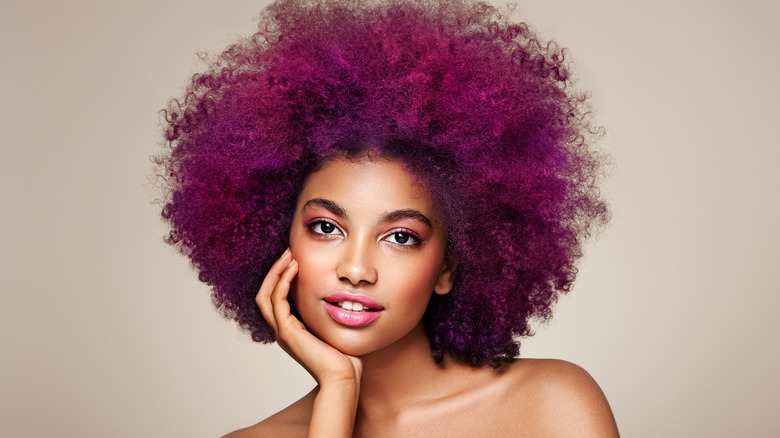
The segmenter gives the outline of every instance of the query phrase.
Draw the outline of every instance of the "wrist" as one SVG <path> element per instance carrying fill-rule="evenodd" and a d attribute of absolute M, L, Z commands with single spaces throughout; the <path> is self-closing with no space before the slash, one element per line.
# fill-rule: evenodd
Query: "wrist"
<path fill-rule="evenodd" d="M 356 394 L 359 390 L 359 381 L 354 377 L 350 378 L 334 378 L 324 379 L 319 382 L 319 389 L 318 393 L 321 395 L 325 393 L 336 395 L 339 394 Z"/>
<path fill-rule="evenodd" d="M 353 385 L 359 385 L 363 368 L 359 362 L 357 363 L 352 363 L 348 366 L 330 367 L 327 368 L 315 373 L 310 372 L 320 386 L 335 386 L 339 387 Z"/>

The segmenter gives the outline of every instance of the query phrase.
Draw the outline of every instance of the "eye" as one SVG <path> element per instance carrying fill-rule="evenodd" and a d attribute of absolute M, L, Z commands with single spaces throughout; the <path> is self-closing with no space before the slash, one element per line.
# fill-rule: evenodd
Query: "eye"
<path fill-rule="evenodd" d="M 310 222 L 306 223 L 305 225 L 312 233 L 322 235 L 335 235 L 342 234 L 338 227 L 334 224 L 328 221 L 322 220 L 317 220 Z"/>
<path fill-rule="evenodd" d="M 414 233 L 409 231 L 401 230 L 397 230 L 387 235 L 385 238 L 388 242 L 398 245 L 403 246 L 416 246 L 422 244 L 422 239 Z"/>

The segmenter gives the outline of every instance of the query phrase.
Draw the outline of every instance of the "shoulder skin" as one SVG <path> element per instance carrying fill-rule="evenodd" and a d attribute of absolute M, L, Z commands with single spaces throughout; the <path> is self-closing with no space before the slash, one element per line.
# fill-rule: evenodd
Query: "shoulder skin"
<path fill-rule="evenodd" d="M 582 368 L 566 361 L 545 359 L 522 359 L 513 364 L 515 369 L 511 371 L 515 397 L 516 406 L 524 419 L 522 423 L 523 436 L 586 437 L 619 437 L 618 430 L 609 404 L 601 389 L 592 377 Z"/>
<path fill-rule="evenodd" d="M 472 415 L 485 416 L 493 436 L 577 438 L 597 437 L 602 438 L 619 437 L 617 426 L 606 398 L 595 380 L 581 367 L 565 361 L 545 359 L 520 359 L 508 364 L 496 374 L 486 369 L 477 372 L 483 376 L 473 394 L 476 405 L 465 403 L 469 412 L 459 412 L 453 417 L 446 415 L 438 419 L 427 415 L 425 421 L 417 426 L 417 430 L 432 428 L 425 434 L 432 437 L 448 429 L 441 424 L 458 423 L 458 418 L 469 420 L 457 430 L 473 437 L 468 425 L 476 423 Z M 226 438 L 286 437 L 306 437 L 313 401 L 316 394 L 316 389 L 280 412 L 257 424 L 228 434 Z"/>
<path fill-rule="evenodd" d="M 222 438 L 241 438 L 306 437 L 311 416 L 313 402 L 317 391 L 317 387 L 309 393 L 286 408 L 266 419 L 252 426 L 237 430 L 226 435 Z"/>

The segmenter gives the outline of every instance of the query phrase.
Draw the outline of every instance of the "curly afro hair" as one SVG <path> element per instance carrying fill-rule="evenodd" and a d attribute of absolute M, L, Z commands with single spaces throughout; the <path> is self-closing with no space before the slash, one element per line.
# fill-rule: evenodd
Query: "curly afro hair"
<path fill-rule="evenodd" d="M 576 275 L 583 241 L 607 222 L 609 213 L 598 188 L 606 158 L 589 145 L 602 133 L 592 125 L 586 93 L 574 91 L 563 52 L 553 43 L 542 43 L 526 24 L 515 22 L 490 5 L 463 0 L 317 1 L 293 0 L 276 2 L 260 15 L 258 33 L 235 43 L 209 62 L 205 72 L 193 75 L 183 98 L 171 100 L 165 112 L 166 150 L 156 158 L 166 199 L 162 214 L 172 228 L 166 240 L 189 257 L 201 280 L 212 287 L 214 304 L 260 342 L 273 342 L 274 334 L 258 310 L 253 298 L 270 266 L 286 248 L 297 195 L 306 176 L 325 160 L 368 150 L 402 161 L 410 172 L 423 178 L 441 207 L 448 229 L 448 252 L 459 263 L 453 293 L 432 298 L 424 319 L 435 360 L 447 355 L 473 365 L 496 364 L 519 354 L 519 337 L 533 334 L 530 322 L 551 317 L 551 308 L 560 293 L 568 291 Z"/>

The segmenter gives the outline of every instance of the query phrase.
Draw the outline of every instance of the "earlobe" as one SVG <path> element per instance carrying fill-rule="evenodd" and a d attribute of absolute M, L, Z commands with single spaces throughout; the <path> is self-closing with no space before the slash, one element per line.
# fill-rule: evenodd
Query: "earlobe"
<path fill-rule="evenodd" d="M 434 287 L 434 293 L 441 295 L 445 295 L 451 292 L 452 288 L 453 288 L 455 272 L 457 267 L 457 263 L 449 254 L 445 259 L 444 265 Z"/>

